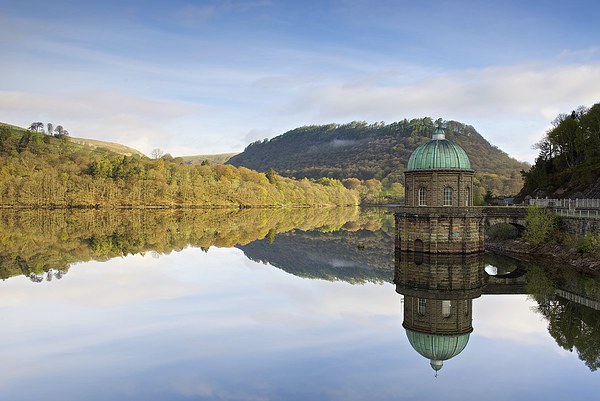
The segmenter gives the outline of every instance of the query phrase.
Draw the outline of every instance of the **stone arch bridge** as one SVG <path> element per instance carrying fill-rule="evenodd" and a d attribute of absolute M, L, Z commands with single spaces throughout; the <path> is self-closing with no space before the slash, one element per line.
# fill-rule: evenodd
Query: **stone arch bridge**
<path fill-rule="evenodd" d="M 433 253 L 474 253 L 483 251 L 486 231 L 492 226 L 501 223 L 505 223 L 515 226 L 520 234 L 525 230 L 527 209 L 523 207 L 492 206 L 484 207 L 426 207 L 405 206 L 397 208 L 395 213 L 396 225 L 396 246 L 403 251 Z"/>
<path fill-rule="evenodd" d="M 527 209 L 524 207 L 502 206 L 489 206 L 476 209 L 481 209 L 482 216 L 484 220 L 485 227 L 486 229 L 494 225 L 501 223 L 511 224 L 518 229 L 519 233 L 523 232 L 526 226 L 526 221 Z"/>

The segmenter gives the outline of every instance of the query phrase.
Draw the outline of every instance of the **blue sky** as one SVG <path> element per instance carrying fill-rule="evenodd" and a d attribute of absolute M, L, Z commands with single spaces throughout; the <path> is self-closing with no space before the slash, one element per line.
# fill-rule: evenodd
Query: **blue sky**
<path fill-rule="evenodd" d="M 600 101 L 600 31 L 595 20 L 600 8 L 594 1 L 553 2 L 549 1 L 505 2 L 463 1 L 284 1 L 266 0 L 244 1 L 0 1 L 0 121 L 26 126 L 35 120 L 64 125 L 73 135 L 124 143 L 147 153 L 155 146 L 174 155 L 241 151 L 250 141 L 272 137 L 301 125 L 361 120 L 376 122 L 428 116 L 460 121 L 473 126 L 492 143 L 518 159 L 533 162 L 535 151 L 530 147 L 540 139 L 558 113 Z"/>

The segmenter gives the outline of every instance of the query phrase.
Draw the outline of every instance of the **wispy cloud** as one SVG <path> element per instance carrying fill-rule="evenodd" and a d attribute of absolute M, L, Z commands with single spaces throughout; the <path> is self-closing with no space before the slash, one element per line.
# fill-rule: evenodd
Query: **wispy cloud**
<path fill-rule="evenodd" d="M 227 14 L 245 12 L 261 8 L 265 8 L 271 5 L 271 2 L 267 0 L 245 1 L 223 0 L 217 0 L 200 5 L 194 4 L 187 5 L 175 12 L 175 18 L 186 24 L 194 24 L 203 22 L 210 19 L 222 16 Z"/>
<path fill-rule="evenodd" d="M 317 121 L 343 121 L 364 119 L 371 121 L 395 121 L 405 117 L 440 116 L 474 125 L 493 143 L 498 143 L 497 139 L 506 139 L 506 143 L 499 144 L 512 155 L 529 155 L 526 159 L 532 160 L 530 147 L 532 136 L 539 136 L 558 112 L 566 112 L 580 105 L 590 105 L 600 100 L 600 61 L 584 65 L 574 64 L 555 65 L 529 64 L 463 70 L 417 80 L 407 84 L 393 85 L 381 85 L 371 82 L 328 82 L 310 86 L 283 106 L 280 112 L 310 114 Z M 510 127 L 518 131 L 509 133 L 503 132 L 509 122 L 521 127 Z M 531 123 L 538 127 L 532 132 Z"/>

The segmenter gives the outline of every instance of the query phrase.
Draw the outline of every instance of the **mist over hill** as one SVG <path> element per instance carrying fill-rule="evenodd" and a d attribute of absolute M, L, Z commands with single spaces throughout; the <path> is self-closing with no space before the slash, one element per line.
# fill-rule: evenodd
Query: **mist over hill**
<path fill-rule="evenodd" d="M 375 179 L 403 183 L 403 172 L 411 154 L 417 146 L 429 140 L 435 128 L 433 120 L 428 117 L 419 119 L 403 120 L 389 124 L 381 123 L 352 122 L 347 124 L 312 125 L 300 127 L 268 140 L 254 142 L 247 146 L 244 152 L 232 157 L 227 163 L 237 166 L 242 166 L 260 171 L 272 169 L 285 176 L 300 178 L 304 177 L 311 178 L 327 177 L 341 179 L 354 177 L 362 180 Z M 488 142 L 474 127 L 455 121 L 447 121 L 446 137 L 462 146 L 467 153 L 476 172 L 476 183 L 482 191 L 490 190 L 497 195 L 517 194 L 523 185 L 520 171 L 529 169 L 528 163 L 519 162 Z"/>

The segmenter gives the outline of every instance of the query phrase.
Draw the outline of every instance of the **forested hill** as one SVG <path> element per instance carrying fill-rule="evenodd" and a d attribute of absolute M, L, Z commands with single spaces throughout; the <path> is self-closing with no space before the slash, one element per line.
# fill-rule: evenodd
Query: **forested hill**
<path fill-rule="evenodd" d="M 244 152 L 231 158 L 228 163 L 237 166 L 243 166 L 260 171 L 266 171 L 272 168 L 283 176 L 312 178 L 327 177 L 341 179 L 353 177 L 363 180 L 372 179 L 403 182 L 402 173 L 413 150 L 419 145 L 429 140 L 435 128 L 432 118 L 405 120 L 389 124 L 357 122 L 340 125 L 336 124 L 304 126 L 285 133 L 270 140 L 258 141 L 250 144 Z M 484 190 L 490 190 L 497 195 L 516 194 L 522 187 L 521 169 L 527 170 L 529 166 L 512 158 L 483 138 L 472 126 L 453 121 L 447 121 L 446 137 L 462 146 L 468 154 L 480 185 Z"/>
<path fill-rule="evenodd" d="M 600 198 L 600 102 L 589 108 L 580 107 L 569 114 L 559 114 L 552 123 L 552 127 L 545 136 L 536 146 L 539 150 L 539 155 L 534 165 L 525 175 L 525 184 L 519 197 L 522 198 L 528 195 L 533 197 L 570 198 Z"/>
<path fill-rule="evenodd" d="M 169 155 L 151 159 L 136 154 L 131 156 L 121 155 L 104 148 L 85 146 L 73 142 L 63 133 L 57 136 L 0 124 L 0 208 L 22 207 L 51 208 L 100 208 L 127 208 L 236 207 L 315 206 L 354 205 L 359 201 L 357 191 L 347 189 L 337 180 L 323 179 L 318 182 L 307 180 L 296 181 L 271 172 L 264 174 L 244 168 L 238 168 L 228 165 L 189 165 Z"/>

